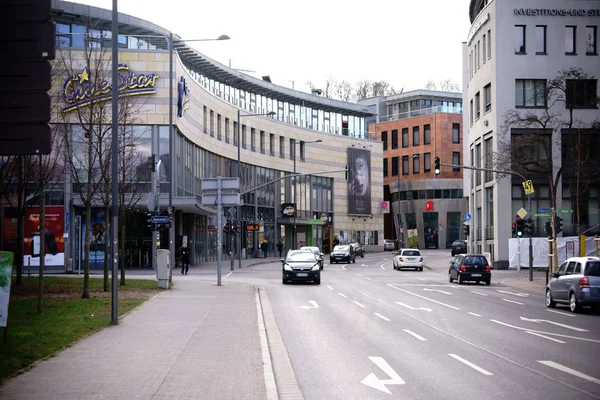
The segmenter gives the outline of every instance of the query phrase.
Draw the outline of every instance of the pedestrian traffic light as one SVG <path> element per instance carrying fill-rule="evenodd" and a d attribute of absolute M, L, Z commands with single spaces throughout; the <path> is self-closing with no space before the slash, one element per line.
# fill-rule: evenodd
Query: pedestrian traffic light
<path fill-rule="evenodd" d="M 518 223 L 514 222 L 512 224 L 512 234 L 515 235 L 517 234 L 517 224 Z"/>
<path fill-rule="evenodd" d="M 528 237 L 533 237 L 534 235 L 534 223 L 532 219 L 530 218 L 529 218 L 525 221 L 524 230 L 524 235 Z"/>
<path fill-rule="evenodd" d="M 555 234 L 559 234 L 563 229 L 563 221 L 561 217 L 557 216 L 555 218 Z"/>
<path fill-rule="evenodd" d="M 517 228 L 516 229 L 516 233 L 518 237 L 524 236 L 523 235 L 525 227 L 525 220 L 521 219 L 520 219 L 516 221 Z"/>
<path fill-rule="evenodd" d="M 345 168 L 345 178 L 347 182 L 349 179 L 348 169 L 348 165 L 346 165 Z"/>
<path fill-rule="evenodd" d="M 439 157 L 435 157 L 434 160 L 434 173 L 435 175 L 439 175 L 441 171 L 440 160 L 440 158 Z"/>
<path fill-rule="evenodd" d="M 234 225 L 230 225 L 230 233 L 235 234 L 236 232 L 236 226 Z"/>
<path fill-rule="evenodd" d="M 470 225 L 466 224 L 463 224 L 463 232 L 466 237 L 470 235 Z"/>

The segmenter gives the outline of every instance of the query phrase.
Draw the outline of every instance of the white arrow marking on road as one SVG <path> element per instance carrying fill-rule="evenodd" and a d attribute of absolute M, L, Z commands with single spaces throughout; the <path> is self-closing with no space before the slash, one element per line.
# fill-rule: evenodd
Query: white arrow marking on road
<path fill-rule="evenodd" d="M 482 293 L 475 291 L 471 291 L 472 293 L 483 296 L 487 296 L 487 294 Z"/>
<path fill-rule="evenodd" d="M 552 361 L 542 361 L 538 360 L 538 362 L 545 365 L 559 370 L 570 374 L 589 381 L 598 384 L 600 384 L 600 379 L 597 379 L 585 374 L 562 365 L 554 362 Z"/>
<path fill-rule="evenodd" d="M 392 321 L 391 320 L 384 316 L 378 313 L 375 313 L 373 314 L 384 320 L 388 322 Z"/>
<path fill-rule="evenodd" d="M 527 331 L 525 333 L 533 335 L 547 339 L 558 343 L 565 344 L 566 342 L 543 335 L 535 332 Z"/>
<path fill-rule="evenodd" d="M 382 391 L 388 394 L 392 394 L 390 390 L 385 385 L 402 385 L 406 383 L 401 378 L 385 360 L 381 357 L 367 357 L 380 368 L 384 372 L 391 378 L 389 379 L 380 379 L 373 373 L 370 374 L 361 381 L 361 383 L 374 388 L 378 390 Z"/>
<path fill-rule="evenodd" d="M 346 264 L 345 264 L 340 267 L 344 270 L 346 270 L 345 266 L 346 268 Z"/>
<path fill-rule="evenodd" d="M 461 357 L 455 354 L 447 354 L 450 356 L 463 363 L 480 372 L 485 375 L 489 376 L 493 375 L 492 373 L 480 367 Z"/>
<path fill-rule="evenodd" d="M 395 289 L 412 295 L 444 306 L 450 308 L 457 310 L 460 310 L 460 308 L 456 307 L 431 299 L 424 296 L 422 296 L 400 288 L 392 284 L 388 284 L 386 285 Z"/>
<path fill-rule="evenodd" d="M 548 320 L 540 319 L 531 319 L 523 317 L 520 317 L 521 320 L 524 321 L 539 323 L 544 322 L 555 325 L 559 326 L 576 331 L 581 332 L 588 332 L 588 330 L 580 328 L 573 327 L 563 324 Z"/>
<path fill-rule="evenodd" d="M 507 299 L 502 299 L 503 301 L 510 302 L 515 304 L 524 305 L 524 303 L 522 303 L 515 301 Z"/>
<path fill-rule="evenodd" d="M 504 293 L 513 295 L 521 297 L 528 297 L 529 295 L 530 294 L 522 293 L 516 293 L 508 291 L 500 290 L 496 290 L 500 293 Z"/>
<path fill-rule="evenodd" d="M 423 341 L 427 341 L 428 340 L 415 333 L 409 330 L 405 329 L 404 330 L 405 332 L 411 335 L 419 340 Z"/>
<path fill-rule="evenodd" d="M 436 291 L 444 294 L 451 295 L 452 295 L 452 293 L 444 291 L 437 289 L 435 289 L 423 288 L 424 291 Z"/>
<path fill-rule="evenodd" d="M 312 304 L 312 306 L 310 306 L 304 305 L 299 308 L 308 309 L 319 308 L 318 304 L 314 301 L 310 301 L 308 302 Z"/>
<path fill-rule="evenodd" d="M 432 309 L 421 307 L 415 307 L 417 308 L 408 305 L 401 302 L 394 302 L 397 304 L 410 309 L 413 310 L 421 310 L 429 312 L 433 311 L 432 310 Z"/>

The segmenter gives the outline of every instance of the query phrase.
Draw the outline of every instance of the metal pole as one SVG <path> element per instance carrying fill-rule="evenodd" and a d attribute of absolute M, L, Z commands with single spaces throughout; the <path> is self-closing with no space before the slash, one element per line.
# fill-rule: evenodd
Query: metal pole
<path fill-rule="evenodd" d="M 240 191 L 242 186 L 241 177 L 241 159 L 240 136 L 240 129 L 241 131 L 240 122 L 240 111 L 238 108 L 237 113 L 237 133 L 236 131 L 237 139 L 237 175 L 238 175 Z M 242 229 L 241 210 L 241 206 L 239 203 L 237 206 L 237 219 L 238 223 L 236 227 L 237 229 L 238 245 L 237 243 L 238 261 L 238 268 L 241 269 L 241 237 Z"/>
<path fill-rule="evenodd" d="M 297 197 L 296 192 L 297 194 L 297 176 L 294 176 L 294 217 L 293 221 L 292 244 L 292 249 L 296 249 L 296 224 L 297 204 Z M 294 147 L 292 148 L 293 154 L 293 174 L 296 175 L 296 143 L 294 140 Z"/>
<path fill-rule="evenodd" d="M 533 231 L 529 237 L 529 281 L 533 281 L 533 253 L 532 239 Z M 530 219 L 532 216 L 532 204 L 531 206 L 532 201 L 531 194 L 529 194 L 528 197 L 528 208 Z"/>
<path fill-rule="evenodd" d="M 112 292 L 111 323 L 114 325 L 118 324 L 118 297 L 117 292 L 118 288 L 117 283 L 118 251 L 118 158 L 118 130 L 119 126 L 118 115 L 118 20 L 118 0 L 113 0 L 112 19 L 112 132 L 112 168 L 111 179 L 112 187 L 111 200 L 112 204 L 111 211 L 111 217 L 112 221 L 111 230 L 112 248 L 110 261 L 112 269 Z"/>
<path fill-rule="evenodd" d="M 397 230 L 398 234 L 399 248 L 403 248 L 403 240 L 401 240 L 401 234 L 404 232 L 401 232 L 401 225 L 400 202 L 399 198 L 400 188 L 400 157 L 398 157 L 397 172 L 397 192 L 396 199 L 397 205 L 396 209 L 397 217 Z"/>
<path fill-rule="evenodd" d="M 169 181 L 169 212 L 172 216 L 172 220 L 169 229 L 169 246 L 170 258 L 169 263 L 170 267 L 169 282 L 172 282 L 172 273 L 175 262 L 175 222 L 173 206 L 173 194 L 175 187 L 175 160 L 174 149 L 175 133 L 173 127 L 173 35 L 171 31 L 169 38 L 169 160 L 170 158 L 169 166 L 170 170 L 169 173 L 170 177 Z M 160 175 L 159 177 L 159 186 L 160 184 Z"/>
<path fill-rule="evenodd" d="M 217 282 L 218 286 L 221 286 L 222 264 L 222 201 L 222 181 L 220 176 L 217 179 L 217 268 Z"/>

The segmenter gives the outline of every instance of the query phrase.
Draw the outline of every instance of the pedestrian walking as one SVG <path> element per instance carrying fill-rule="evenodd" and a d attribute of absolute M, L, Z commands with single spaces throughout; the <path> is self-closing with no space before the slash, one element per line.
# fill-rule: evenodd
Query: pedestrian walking
<path fill-rule="evenodd" d="M 181 249 L 181 260 L 182 266 L 181 273 L 187 275 L 188 271 L 189 271 L 190 255 L 190 250 L 187 245 L 187 243 L 183 243 L 183 245 Z"/>
<path fill-rule="evenodd" d="M 265 239 L 261 245 L 261 249 L 263 252 L 263 258 L 267 258 L 268 244 L 267 240 Z"/>
<path fill-rule="evenodd" d="M 283 247 L 284 247 L 283 243 L 280 239 L 276 245 L 278 250 L 279 254 L 280 259 L 282 256 Z"/>

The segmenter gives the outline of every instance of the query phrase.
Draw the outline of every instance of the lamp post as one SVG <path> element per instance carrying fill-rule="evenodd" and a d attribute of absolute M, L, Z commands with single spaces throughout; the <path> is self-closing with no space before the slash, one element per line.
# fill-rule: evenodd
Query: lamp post
<path fill-rule="evenodd" d="M 298 177 L 294 176 L 294 216 L 293 220 L 292 241 L 292 249 L 294 249 L 296 242 L 296 226 L 297 204 L 297 185 L 296 185 Z M 302 142 L 298 142 L 294 141 L 294 148 L 292 149 L 293 153 L 293 174 L 296 175 L 296 148 L 295 146 L 301 143 L 307 144 L 314 143 L 319 143 L 323 141 L 319 138 L 318 140 L 312 141 Z"/>
<path fill-rule="evenodd" d="M 246 114 L 242 115 L 240 108 L 237 111 L 237 130 L 236 134 L 237 138 L 237 173 L 239 181 L 240 190 L 241 192 L 241 143 L 240 139 L 241 125 L 241 117 L 264 116 L 272 116 L 276 114 L 273 110 L 267 113 Z M 238 203 L 237 209 L 236 218 L 238 222 L 237 231 L 238 244 L 237 248 L 238 254 L 238 268 L 241 268 L 241 233 L 242 229 L 241 224 L 241 207 Z"/>
<path fill-rule="evenodd" d="M 221 35 L 217 38 L 213 39 L 201 39 L 183 40 L 179 38 L 174 38 L 171 31 L 168 38 L 169 56 L 169 160 L 169 199 L 168 214 L 172 219 L 173 208 L 173 195 L 175 188 L 175 159 L 174 155 L 175 141 L 175 137 L 173 123 L 173 109 L 175 105 L 173 103 L 173 80 L 176 79 L 174 75 L 173 58 L 173 46 L 174 42 L 178 43 L 189 42 L 227 40 L 231 38 L 227 35 Z M 170 258 L 169 263 L 170 267 L 169 282 L 172 282 L 172 273 L 175 262 L 175 222 L 172 220 L 169 229 L 169 246 Z M 160 201 L 157 197 L 157 205 Z M 159 176 L 159 187 L 160 185 L 160 174 Z M 160 137 L 158 142 L 160 145 Z"/>

